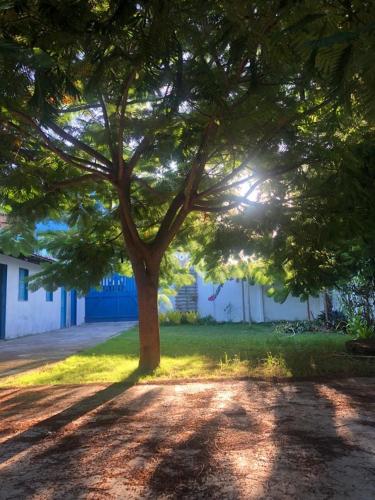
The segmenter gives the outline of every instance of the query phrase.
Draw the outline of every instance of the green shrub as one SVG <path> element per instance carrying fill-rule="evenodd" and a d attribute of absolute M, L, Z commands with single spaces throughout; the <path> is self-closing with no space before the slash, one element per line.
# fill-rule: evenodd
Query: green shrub
<path fill-rule="evenodd" d="M 326 314 L 323 310 L 316 318 L 321 324 L 324 329 L 333 330 L 340 331 L 338 330 L 346 331 L 347 322 L 347 318 L 344 312 L 337 310 L 333 310 L 328 313 L 328 319 L 326 318 Z"/>
<path fill-rule="evenodd" d="M 164 326 L 172 325 L 187 324 L 198 324 L 200 320 L 198 313 L 194 311 L 190 311 L 184 312 L 173 310 L 171 310 L 164 313 L 160 313 L 159 318 L 160 324 Z"/>
<path fill-rule="evenodd" d="M 375 334 L 374 325 L 369 325 L 364 318 L 360 312 L 357 313 L 352 315 L 349 319 L 347 325 L 346 330 L 348 334 L 354 336 L 359 339 L 367 339 L 372 338 Z"/>
<path fill-rule="evenodd" d="M 164 325 L 166 323 L 167 319 L 167 313 L 159 313 L 159 321 L 160 325 Z"/>
<path fill-rule="evenodd" d="M 218 323 L 212 315 L 206 315 L 208 316 L 200 317 L 198 319 L 198 323 L 201 325 L 214 325 Z"/>
<path fill-rule="evenodd" d="M 318 321 L 300 320 L 302 321 L 281 321 L 274 324 L 274 333 L 282 335 L 288 335 L 292 336 L 308 332 L 314 332 L 321 331 L 322 327 L 321 323 Z"/>
<path fill-rule="evenodd" d="M 186 322 L 188 324 L 198 324 L 199 316 L 197 312 L 193 311 L 189 311 L 184 313 L 183 313 L 182 317 Z"/>
<path fill-rule="evenodd" d="M 182 318 L 182 313 L 179 311 L 172 310 L 167 312 L 167 320 L 168 324 L 174 325 L 178 325 L 181 324 Z"/>

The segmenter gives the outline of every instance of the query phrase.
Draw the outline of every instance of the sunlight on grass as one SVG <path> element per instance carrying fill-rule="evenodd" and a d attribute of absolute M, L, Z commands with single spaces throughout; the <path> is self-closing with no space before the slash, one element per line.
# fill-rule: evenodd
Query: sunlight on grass
<path fill-rule="evenodd" d="M 339 333 L 321 333 L 305 334 L 292 337 L 282 337 L 274 333 L 271 325 L 259 325 L 227 324 L 211 326 L 182 325 L 174 327 L 165 327 L 161 329 L 161 341 L 162 357 L 161 366 L 151 375 L 141 377 L 140 381 L 149 381 L 195 378 L 239 377 L 246 376 L 266 378 L 278 377 L 282 378 L 299 377 L 334 376 L 375 375 L 375 364 L 364 360 L 353 359 L 345 356 L 344 343 L 349 338 Z M 65 360 L 28 373 L 6 378 L 0 382 L 2 386 L 91 383 L 111 383 L 131 380 L 138 364 L 138 335 L 135 328 L 85 351 L 69 357 Z"/>

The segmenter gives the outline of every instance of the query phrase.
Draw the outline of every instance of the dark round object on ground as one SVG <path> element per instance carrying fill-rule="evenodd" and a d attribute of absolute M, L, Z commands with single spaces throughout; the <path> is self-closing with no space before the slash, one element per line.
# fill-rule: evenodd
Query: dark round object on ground
<path fill-rule="evenodd" d="M 370 339 L 360 339 L 347 341 L 345 345 L 348 352 L 352 354 L 371 355 L 375 356 L 375 338 Z"/>

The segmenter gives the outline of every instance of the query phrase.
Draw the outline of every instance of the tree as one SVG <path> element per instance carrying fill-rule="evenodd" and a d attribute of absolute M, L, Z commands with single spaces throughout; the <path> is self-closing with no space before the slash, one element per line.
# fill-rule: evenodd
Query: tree
<path fill-rule="evenodd" d="M 375 288 L 375 272 L 374 274 L 375 264 L 374 259 L 370 259 L 361 262 L 361 267 L 356 275 L 353 276 L 351 280 L 343 283 L 339 287 L 341 300 L 344 311 L 348 318 L 351 319 L 357 315 L 360 315 L 369 327 L 374 325 Z"/>
<path fill-rule="evenodd" d="M 265 181 L 305 171 L 322 164 L 321 154 L 326 145 L 323 139 L 336 132 L 343 117 L 349 118 L 351 105 L 355 104 L 357 117 L 372 112 L 370 93 L 372 79 L 371 60 L 372 4 L 364 2 L 239 1 L 219 2 L 149 0 L 142 1 L 16 0 L 3 3 L 0 13 L 1 101 L 0 129 L 1 139 L 1 204 L 14 220 L 32 223 L 50 216 L 66 220 L 71 228 L 63 235 L 49 235 L 46 245 L 61 259 L 38 277 L 37 283 L 57 287 L 62 280 L 83 290 L 121 262 L 130 262 L 137 284 L 139 308 L 140 368 L 153 370 L 160 362 L 157 296 L 160 273 L 167 276 L 175 248 L 194 248 L 196 241 L 213 238 L 225 214 L 257 205 L 250 196 Z"/>
<path fill-rule="evenodd" d="M 335 288 L 348 294 L 348 289 L 365 285 L 372 287 L 371 275 L 375 272 L 374 262 L 375 250 L 375 216 L 373 199 L 375 195 L 375 138 L 367 124 L 332 138 L 321 156 L 326 168 L 322 171 L 320 166 L 265 182 L 259 195 L 265 201 L 256 207 L 249 208 L 236 215 L 227 215 L 205 249 L 210 257 L 205 261 L 213 279 L 222 280 L 230 276 L 253 279 L 267 286 L 269 294 L 282 302 L 290 293 L 305 299 L 311 294 L 319 294 L 322 290 Z"/>

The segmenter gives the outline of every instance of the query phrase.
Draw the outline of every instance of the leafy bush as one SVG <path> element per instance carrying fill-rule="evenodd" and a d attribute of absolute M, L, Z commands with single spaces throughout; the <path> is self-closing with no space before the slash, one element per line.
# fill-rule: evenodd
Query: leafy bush
<path fill-rule="evenodd" d="M 369 325 L 366 320 L 361 313 L 357 313 L 352 315 L 349 319 L 346 329 L 347 333 L 360 339 L 367 339 L 371 338 L 375 336 L 375 332 L 374 325 Z"/>
<path fill-rule="evenodd" d="M 198 319 L 198 323 L 201 325 L 213 325 L 218 323 L 212 315 L 206 315 L 208 316 L 200 317 Z"/>
<path fill-rule="evenodd" d="M 165 326 L 172 325 L 177 325 L 181 324 L 182 317 L 182 313 L 180 311 L 170 310 L 172 311 L 168 311 L 165 313 L 160 314 L 159 317 L 160 324 Z"/>
<path fill-rule="evenodd" d="M 224 355 L 220 360 L 220 368 L 223 369 L 226 367 L 231 366 L 238 366 L 241 362 L 240 355 L 238 354 L 234 354 L 233 357 L 229 357 L 227 353 L 225 352 L 224 351 Z"/>
<path fill-rule="evenodd" d="M 200 323 L 200 319 L 198 313 L 194 311 L 183 312 L 175 310 L 171 310 L 164 313 L 159 313 L 159 320 L 161 325 L 166 326 L 184 324 L 196 324 Z"/>
<path fill-rule="evenodd" d="M 317 319 L 325 329 L 334 330 L 341 330 L 346 331 L 347 321 L 347 317 L 344 312 L 337 310 L 331 310 L 328 315 L 328 321 L 325 313 L 323 310 L 317 317 Z"/>
<path fill-rule="evenodd" d="M 342 307 L 347 316 L 351 318 L 353 315 L 360 314 L 368 326 L 374 325 L 375 321 L 375 259 L 367 259 L 361 263 L 361 269 L 350 281 L 338 287 L 340 294 L 340 299 Z"/>
<path fill-rule="evenodd" d="M 197 312 L 193 311 L 189 311 L 182 314 L 182 322 L 186 322 L 188 324 L 198 324 L 199 316 Z"/>
<path fill-rule="evenodd" d="M 314 321 L 303 320 L 299 321 L 281 321 L 275 324 L 274 329 L 274 333 L 282 335 L 288 335 L 293 336 L 297 334 L 300 334 L 308 332 L 314 332 L 321 331 L 321 325 L 319 321 Z"/>

